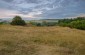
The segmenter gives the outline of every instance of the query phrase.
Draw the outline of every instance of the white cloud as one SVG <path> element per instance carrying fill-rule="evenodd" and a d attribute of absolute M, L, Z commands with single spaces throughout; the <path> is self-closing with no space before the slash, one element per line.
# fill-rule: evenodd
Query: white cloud
<path fill-rule="evenodd" d="M 8 18 L 12 17 L 16 14 L 18 13 L 15 11 L 3 9 L 0 9 L 0 18 Z"/>
<path fill-rule="evenodd" d="M 37 11 L 31 12 L 27 14 L 22 14 L 18 13 L 18 11 L 9 10 L 1 9 L 0 10 L 0 18 L 10 18 L 18 15 L 19 16 L 23 17 L 24 18 L 37 18 L 38 15 L 42 14 L 42 11 Z"/>

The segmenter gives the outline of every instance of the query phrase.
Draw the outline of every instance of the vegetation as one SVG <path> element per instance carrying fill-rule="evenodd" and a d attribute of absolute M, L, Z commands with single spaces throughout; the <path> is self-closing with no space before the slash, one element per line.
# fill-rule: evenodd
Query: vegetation
<path fill-rule="evenodd" d="M 11 23 L 11 25 L 0 25 L 0 55 L 85 55 L 85 31 L 82 31 L 85 30 L 85 19 L 84 17 L 80 17 L 72 19 L 63 19 L 59 20 L 58 24 L 57 22 L 49 22 L 45 21 L 41 22 L 34 22 L 30 21 L 32 22 L 28 23 L 35 26 L 23 27 L 22 26 L 27 24 L 24 22 L 26 21 L 22 20 L 23 19 L 19 16 L 15 16 L 17 17 L 14 17 Z M 65 27 L 60 27 L 60 26 L 64 26 Z M 13 25 L 15 25 L 17 26 L 11 26 Z M 76 29 L 72 29 L 72 28 L 76 28 Z M 76 30 L 78 29 L 82 29 L 80 30 Z M 20 25 L 21 26 L 18 26 L 16 25 Z M 1 24 L 3 24 L 2 22 Z M 44 26 L 46 27 L 43 27 Z M 48 27 L 49 26 L 51 27 Z M 69 27 L 71 28 L 68 28 Z"/>
<path fill-rule="evenodd" d="M 4 25 L 0 25 L 0 55 L 85 55 L 85 31 L 81 30 L 73 29 L 71 29 L 67 27 L 60 27 L 56 26 L 50 27 L 26 27 L 18 26 Z"/>
<path fill-rule="evenodd" d="M 44 20 L 41 22 L 30 21 L 28 24 L 30 27 L 30 25 L 33 26 L 42 26 L 40 27 L 45 26 L 60 26 L 74 28 L 84 30 L 85 30 L 85 17 L 76 17 L 78 18 L 65 19 L 59 19 L 59 21 L 57 22 L 48 22 Z M 15 16 L 10 24 L 13 25 L 18 25 L 23 26 L 27 24 L 27 22 L 26 24 L 24 20 L 21 20 L 23 19 L 19 16 Z M 5 24 L 7 22 L 0 22 L 0 24 Z M 57 21 L 57 20 L 56 19 L 56 21 Z"/>
<path fill-rule="evenodd" d="M 23 26 L 26 25 L 25 21 L 23 20 L 22 19 L 20 16 L 15 16 L 10 24 L 13 25 L 19 25 Z"/>
<path fill-rule="evenodd" d="M 40 22 L 32 22 L 28 23 L 31 24 L 35 26 L 56 26 L 57 22 L 49 22 L 44 21 Z"/>
<path fill-rule="evenodd" d="M 76 17 L 78 18 L 65 19 L 61 19 L 57 22 L 45 22 L 47 21 L 39 22 L 31 22 L 29 23 L 35 26 L 60 26 L 73 28 L 84 30 L 85 30 L 85 17 Z"/>
<path fill-rule="evenodd" d="M 73 28 L 84 30 L 85 30 L 85 17 L 76 17 L 78 18 L 70 19 L 65 19 L 59 20 L 58 25 L 61 26 Z"/>
<path fill-rule="evenodd" d="M 69 24 L 69 27 L 73 28 L 82 29 L 80 30 L 85 30 L 85 20 L 80 20 L 82 21 L 76 20 L 78 21 L 74 21 Z"/>
<path fill-rule="evenodd" d="M 4 23 L 2 22 L 0 22 L 0 25 Z"/>
<path fill-rule="evenodd" d="M 3 22 L 1 19 L 0 24 L 0 25 L 7 24 L 10 22 L 4 20 Z"/>

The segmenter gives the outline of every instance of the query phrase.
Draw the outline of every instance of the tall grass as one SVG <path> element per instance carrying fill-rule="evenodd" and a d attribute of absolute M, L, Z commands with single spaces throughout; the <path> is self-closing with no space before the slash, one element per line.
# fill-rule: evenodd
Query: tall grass
<path fill-rule="evenodd" d="M 0 25 L 0 55 L 85 55 L 85 31 L 82 30 L 72 29 L 65 27 L 60 27 L 56 26 L 52 27 L 28 27 L 16 26 L 4 25 Z M 49 50 L 51 51 L 48 51 Z"/>

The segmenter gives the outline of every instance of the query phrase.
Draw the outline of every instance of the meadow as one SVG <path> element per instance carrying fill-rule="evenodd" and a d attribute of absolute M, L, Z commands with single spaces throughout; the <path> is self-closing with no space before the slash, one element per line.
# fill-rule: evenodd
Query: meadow
<path fill-rule="evenodd" d="M 0 25 L 0 55 L 85 55 L 85 31 L 83 30 L 73 29 L 66 27 L 53 26 L 49 27 L 38 27 L 32 26 L 34 27 L 26 26 L 18 26 L 4 25 Z"/>

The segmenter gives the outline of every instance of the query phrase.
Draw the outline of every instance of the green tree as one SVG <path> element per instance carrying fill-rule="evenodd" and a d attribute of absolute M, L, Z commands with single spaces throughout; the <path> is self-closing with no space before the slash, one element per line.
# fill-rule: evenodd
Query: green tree
<path fill-rule="evenodd" d="M 85 20 L 80 20 L 82 21 L 77 20 L 79 21 L 74 21 L 70 23 L 69 27 L 73 28 L 82 29 L 80 30 L 85 30 Z"/>
<path fill-rule="evenodd" d="M 15 16 L 10 24 L 13 25 L 19 25 L 23 26 L 26 25 L 25 21 L 23 20 L 22 19 L 20 16 Z"/>

